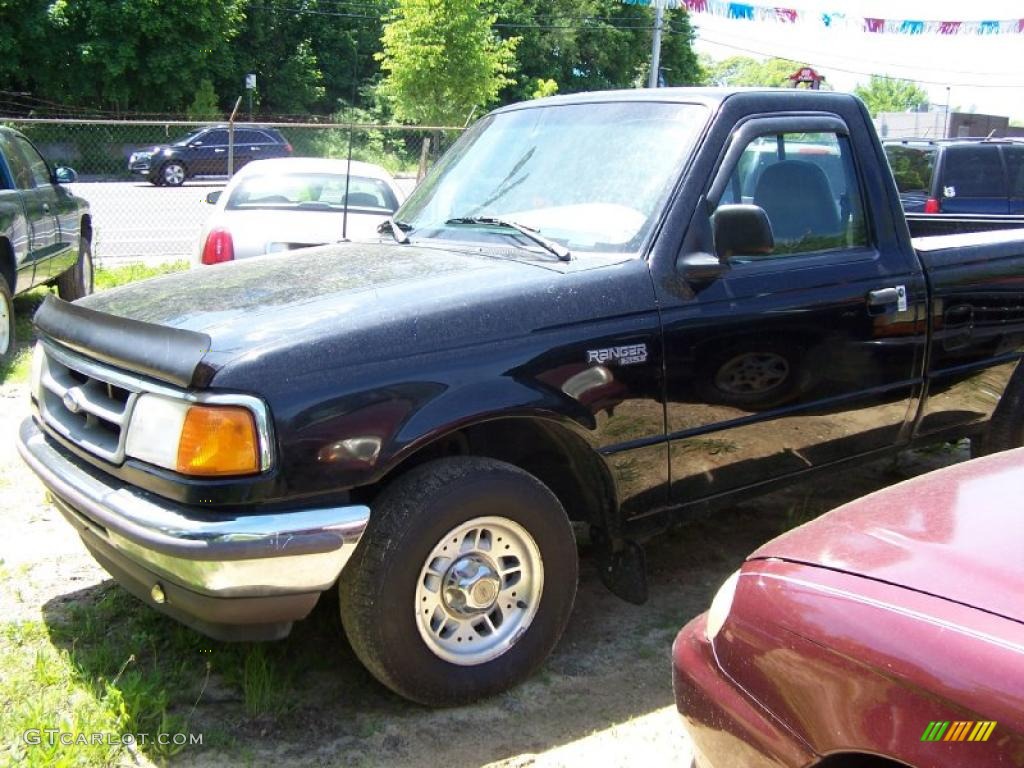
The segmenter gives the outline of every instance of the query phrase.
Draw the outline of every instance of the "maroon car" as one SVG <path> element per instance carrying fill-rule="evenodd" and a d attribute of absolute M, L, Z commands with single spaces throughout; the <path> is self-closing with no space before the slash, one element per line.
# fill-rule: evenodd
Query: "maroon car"
<path fill-rule="evenodd" d="M 732 768 L 748 766 L 813 766 L 823 768 L 858 766 L 1024 766 L 1024 448 L 965 463 L 910 480 L 845 505 L 764 545 L 721 587 L 709 611 L 687 624 L 672 647 L 676 703 L 694 744 L 696 765 Z"/>

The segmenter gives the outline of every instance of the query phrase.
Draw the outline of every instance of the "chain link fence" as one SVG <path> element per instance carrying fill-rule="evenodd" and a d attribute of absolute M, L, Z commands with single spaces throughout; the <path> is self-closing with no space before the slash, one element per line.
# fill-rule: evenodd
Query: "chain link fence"
<path fill-rule="evenodd" d="M 129 165 L 133 154 L 150 151 L 154 146 L 172 144 L 210 123 L 183 121 L 126 121 L 0 118 L 0 123 L 27 134 L 53 167 L 64 166 L 75 170 L 78 179 L 67 187 L 90 202 L 94 232 L 94 256 L 99 263 L 112 259 L 160 262 L 192 258 L 198 248 L 201 228 L 212 208 L 204 201 L 210 191 L 221 188 L 228 179 L 225 161 L 185 180 L 181 186 L 158 185 L 142 174 L 131 172 Z M 458 138 L 462 129 L 391 125 L 262 122 L 234 124 L 230 148 L 235 156 L 230 164 L 236 171 L 246 160 L 239 147 L 245 132 L 274 128 L 291 147 L 291 157 L 347 158 L 351 141 L 353 159 L 378 164 L 395 176 L 401 188 L 410 193 L 420 175 Z"/>

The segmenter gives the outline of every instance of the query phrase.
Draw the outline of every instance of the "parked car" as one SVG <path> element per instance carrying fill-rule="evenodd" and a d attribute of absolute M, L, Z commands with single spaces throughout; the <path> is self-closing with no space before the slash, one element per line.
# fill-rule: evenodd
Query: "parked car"
<path fill-rule="evenodd" d="M 672 646 L 676 704 L 693 742 L 699 768 L 850 766 L 873 768 L 957 766 L 1016 766 L 1024 763 L 1024 529 L 1016 500 L 1024 496 L 1024 450 L 1017 449 L 932 472 L 849 503 L 762 546 L 722 585 L 708 612 L 688 623 Z"/>
<path fill-rule="evenodd" d="M 338 588 L 343 622 L 355 653 L 382 682 L 408 698 L 434 706 L 465 702 L 506 689 L 542 664 L 567 624 L 576 591 L 577 561 L 571 521 L 592 526 L 600 577 L 619 595 L 640 603 L 646 594 L 641 543 L 680 516 L 870 456 L 969 435 L 996 449 L 1018 446 L 1024 409 L 1024 231 L 910 240 L 886 160 L 865 106 L 852 95 L 799 90 L 660 89 L 566 95 L 503 108 L 478 120 L 443 157 L 372 242 L 339 243 L 200 269 L 97 295 L 72 307 L 52 297 L 38 311 L 37 414 L 20 427 L 20 450 L 100 562 L 146 603 L 218 638 L 279 638 L 310 611 L 322 592 Z M 786 148 L 807 135 L 838 158 L 839 183 L 816 163 L 789 156 Z M 749 203 L 722 201 L 751 157 L 762 166 Z M 102 417 L 83 430 L 66 404 L 69 390 Z M 109 386 L 119 400 L 100 409 L 87 398 Z"/>
<path fill-rule="evenodd" d="M 62 300 L 72 301 L 91 293 L 93 285 L 91 245 L 92 227 L 88 201 L 71 194 L 62 184 L 74 181 L 76 176 L 72 169 L 63 167 L 53 170 L 27 137 L 12 129 L 0 127 L 0 362 L 6 361 L 15 350 L 15 324 L 13 296 L 41 285 L 55 285 Z"/>
<path fill-rule="evenodd" d="M 350 239 L 364 239 L 377 237 L 377 227 L 396 211 L 404 195 L 388 172 L 379 166 L 353 161 L 349 177 L 348 161 L 316 158 L 291 158 L 255 161 L 236 174 L 224 189 L 208 193 L 206 200 L 215 207 L 201 233 L 198 257 L 201 264 L 213 264 L 268 253 L 298 249 L 338 241 L 345 235 Z"/>
<path fill-rule="evenodd" d="M 155 185 L 179 186 L 190 178 L 198 176 L 223 176 L 228 174 L 229 140 L 229 128 L 225 124 L 198 128 L 167 145 L 159 145 L 132 153 L 127 166 L 130 172 L 144 177 Z M 252 160 L 290 156 L 294 150 L 276 127 L 237 125 L 234 130 L 234 169 L 238 170 Z"/>
<path fill-rule="evenodd" d="M 1024 142 L 1007 139 L 953 139 L 949 140 L 891 140 L 884 143 L 905 211 L 914 213 L 947 214 L 1024 215 Z"/>

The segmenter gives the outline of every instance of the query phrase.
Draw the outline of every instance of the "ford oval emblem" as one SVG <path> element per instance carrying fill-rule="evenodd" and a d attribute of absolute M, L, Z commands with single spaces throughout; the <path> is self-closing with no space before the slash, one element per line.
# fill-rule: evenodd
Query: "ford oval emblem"
<path fill-rule="evenodd" d="M 64 407 L 71 413 L 76 414 L 81 411 L 81 405 L 78 399 L 76 390 L 68 390 L 63 397 L 62 400 Z"/>

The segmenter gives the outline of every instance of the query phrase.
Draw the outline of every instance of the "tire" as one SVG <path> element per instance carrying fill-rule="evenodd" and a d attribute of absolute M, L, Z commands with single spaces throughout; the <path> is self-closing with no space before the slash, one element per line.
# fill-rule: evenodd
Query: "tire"
<path fill-rule="evenodd" d="M 1009 381 L 985 433 L 971 438 L 971 456 L 974 458 L 1019 447 L 1024 446 L 1024 367 L 1018 367 Z"/>
<path fill-rule="evenodd" d="M 172 187 L 177 187 L 182 185 L 187 177 L 187 169 L 185 165 L 179 161 L 175 160 L 171 160 L 162 165 L 159 172 L 159 178 L 160 184 Z"/>
<path fill-rule="evenodd" d="M 67 270 L 58 277 L 56 284 L 59 297 L 66 301 L 72 301 L 91 294 L 94 287 L 94 280 L 93 263 L 91 249 L 91 236 L 83 233 L 80 238 L 78 259 L 73 267 Z"/>
<path fill-rule="evenodd" d="M 16 347 L 15 320 L 13 298 L 9 287 L 4 277 L 0 274 L 0 364 L 5 364 L 14 358 Z"/>
<path fill-rule="evenodd" d="M 346 633 L 358 658 L 379 681 L 404 698 L 429 706 L 461 705 L 503 691 L 529 676 L 547 657 L 566 628 L 576 593 L 578 567 L 575 541 L 566 513 L 553 493 L 535 477 L 512 465 L 495 460 L 470 457 L 452 457 L 423 464 L 395 480 L 374 502 L 368 528 L 339 581 L 340 610 Z M 461 548 L 456 559 L 443 555 L 451 543 Z"/>

